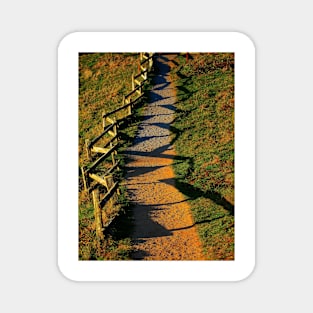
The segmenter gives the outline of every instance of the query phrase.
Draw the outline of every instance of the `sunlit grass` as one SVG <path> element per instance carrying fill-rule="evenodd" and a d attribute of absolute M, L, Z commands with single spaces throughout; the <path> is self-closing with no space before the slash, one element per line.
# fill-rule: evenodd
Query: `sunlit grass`
<path fill-rule="evenodd" d="M 105 109 L 107 112 L 116 108 L 122 106 L 123 95 L 131 91 L 131 75 L 138 72 L 139 55 L 130 53 L 84 53 L 79 56 L 79 143 L 78 151 L 79 166 L 85 166 L 90 162 L 87 158 L 85 147 L 85 140 L 94 138 L 100 134 L 103 130 L 102 119 L 102 113 Z M 120 210 L 119 215 L 110 227 L 106 234 L 103 242 L 99 243 L 96 238 L 94 220 L 94 210 L 92 202 L 87 193 L 83 189 L 82 180 L 80 176 L 79 191 L 79 260 L 119 260 L 128 259 L 131 247 L 130 242 L 129 233 L 131 229 L 131 217 L 129 211 L 129 205 L 122 191 L 119 201 Z M 121 131 L 121 151 L 131 142 L 135 135 L 137 125 L 136 120 L 137 113 L 135 113 L 132 124 L 127 128 Z M 117 180 L 122 178 L 122 170 L 117 175 Z M 102 145 L 107 138 L 103 138 L 98 144 Z M 105 168 L 105 162 L 98 167 Z M 120 164 L 123 165 L 123 157 Z M 139 107 L 136 112 L 140 111 Z"/>
<path fill-rule="evenodd" d="M 182 57 L 176 58 L 179 65 L 172 73 L 177 89 L 176 117 L 172 130 L 175 134 L 174 142 L 177 156 L 174 166 L 177 178 L 177 185 L 190 201 L 194 219 L 208 259 L 213 260 L 229 260 L 234 259 L 234 55 L 230 53 L 213 53 L 209 54 L 194 54 L 188 62 Z"/>

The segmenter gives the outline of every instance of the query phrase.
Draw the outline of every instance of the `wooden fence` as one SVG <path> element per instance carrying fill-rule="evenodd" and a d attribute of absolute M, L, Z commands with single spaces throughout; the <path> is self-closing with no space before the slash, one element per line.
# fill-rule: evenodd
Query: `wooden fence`
<path fill-rule="evenodd" d="M 92 195 L 92 199 L 93 203 L 96 229 L 96 234 L 99 239 L 103 238 L 103 231 L 113 220 L 117 216 L 119 209 L 117 203 L 117 199 L 120 193 L 118 181 L 114 181 L 114 172 L 119 166 L 119 161 L 116 156 L 118 152 L 119 140 L 118 130 L 121 122 L 133 114 L 133 110 L 139 98 L 143 96 L 143 87 L 148 78 L 148 74 L 151 70 L 153 65 L 153 53 L 140 53 L 140 63 L 139 68 L 140 72 L 136 75 L 132 74 L 132 90 L 124 96 L 121 106 L 116 109 L 109 112 L 103 111 L 102 116 L 103 131 L 95 138 L 91 140 L 85 140 L 86 151 L 89 161 L 92 161 L 95 155 L 103 154 L 90 165 L 85 167 L 81 165 L 81 171 L 85 190 Z M 98 144 L 104 136 L 109 138 L 103 146 Z M 104 161 L 106 161 L 106 167 L 103 166 Z"/>

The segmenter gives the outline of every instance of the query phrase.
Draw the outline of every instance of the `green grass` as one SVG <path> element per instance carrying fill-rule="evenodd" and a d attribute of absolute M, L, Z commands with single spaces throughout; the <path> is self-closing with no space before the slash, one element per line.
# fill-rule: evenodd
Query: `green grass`
<path fill-rule="evenodd" d="M 121 106 L 124 95 L 131 91 L 131 75 L 138 72 L 139 55 L 130 53 L 85 53 L 79 55 L 79 145 L 78 150 L 79 166 L 85 166 L 91 162 L 87 159 L 85 148 L 85 140 L 94 138 L 102 132 L 102 114 L 103 110 L 109 111 Z M 125 190 L 121 189 L 121 195 L 118 200 L 118 204 L 120 207 L 119 215 L 113 221 L 105 233 L 105 239 L 100 243 L 96 238 L 94 220 L 94 211 L 92 201 L 88 195 L 83 189 L 82 179 L 80 176 L 79 186 L 79 260 L 128 260 L 131 250 L 130 233 L 132 226 L 132 219 L 129 204 L 125 196 Z M 147 100 L 143 97 L 136 110 L 132 118 L 126 121 L 119 130 L 121 137 L 119 152 L 119 157 L 121 160 L 121 171 L 115 174 L 115 178 L 121 181 L 124 175 L 123 170 L 124 159 L 122 153 L 126 147 L 131 144 L 135 136 L 138 125 L 140 121 L 141 105 Z"/>
<path fill-rule="evenodd" d="M 178 56 L 176 61 L 179 65 L 173 70 L 171 74 L 177 88 L 176 118 L 172 126 L 172 130 L 175 135 L 173 141 L 177 155 L 174 165 L 177 186 L 186 196 L 189 200 L 194 218 L 208 260 L 234 260 L 234 125 L 234 55 L 230 53 L 212 53 L 210 54 L 193 54 L 187 63 L 183 56 Z"/>

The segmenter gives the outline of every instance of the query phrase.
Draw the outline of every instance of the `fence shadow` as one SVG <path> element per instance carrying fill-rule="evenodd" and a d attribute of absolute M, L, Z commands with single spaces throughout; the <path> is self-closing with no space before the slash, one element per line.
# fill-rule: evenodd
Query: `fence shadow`
<path fill-rule="evenodd" d="M 232 204 L 223 197 L 220 193 L 213 191 L 204 191 L 199 188 L 194 186 L 194 185 L 186 183 L 179 179 L 175 179 L 175 186 L 177 189 L 191 200 L 194 200 L 200 197 L 203 197 L 212 201 L 216 204 L 221 206 L 226 210 L 232 215 L 234 215 L 234 205 Z M 160 181 L 171 185 L 173 185 L 173 180 L 171 179 L 165 179 Z M 188 158 L 190 159 L 188 161 L 191 165 L 193 162 L 192 158 Z M 174 157 L 176 160 L 182 158 L 178 158 Z"/>

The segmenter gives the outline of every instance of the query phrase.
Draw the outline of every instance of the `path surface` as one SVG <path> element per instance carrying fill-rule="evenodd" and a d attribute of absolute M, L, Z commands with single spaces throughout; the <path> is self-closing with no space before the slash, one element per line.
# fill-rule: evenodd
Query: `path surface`
<path fill-rule="evenodd" d="M 136 140 L 133 146 L 129 148 L 127 153 L 129 160 L 126 166 L 127 172 L 126 185 L 129 196 L 134 206 L 134 215 L 135 225 L 132 238 L 135 250 L 131 258 L 137 260 L 203 260 L 202 248 L 193 223 L 189 206 L 184 197 L 175 187 L 173 167 L 171 166 L 175 152 L 170 144 L 171 138 L 169 127 L 174 118 L 175 89 L 168 75 L 174 55 L 160 55 L 156 60 L 155 65 L 159 70 L 154 80 L 154 86 L 149 96 L 150 101 L 144 112 L 144 121 L 140 124 Z"/>

